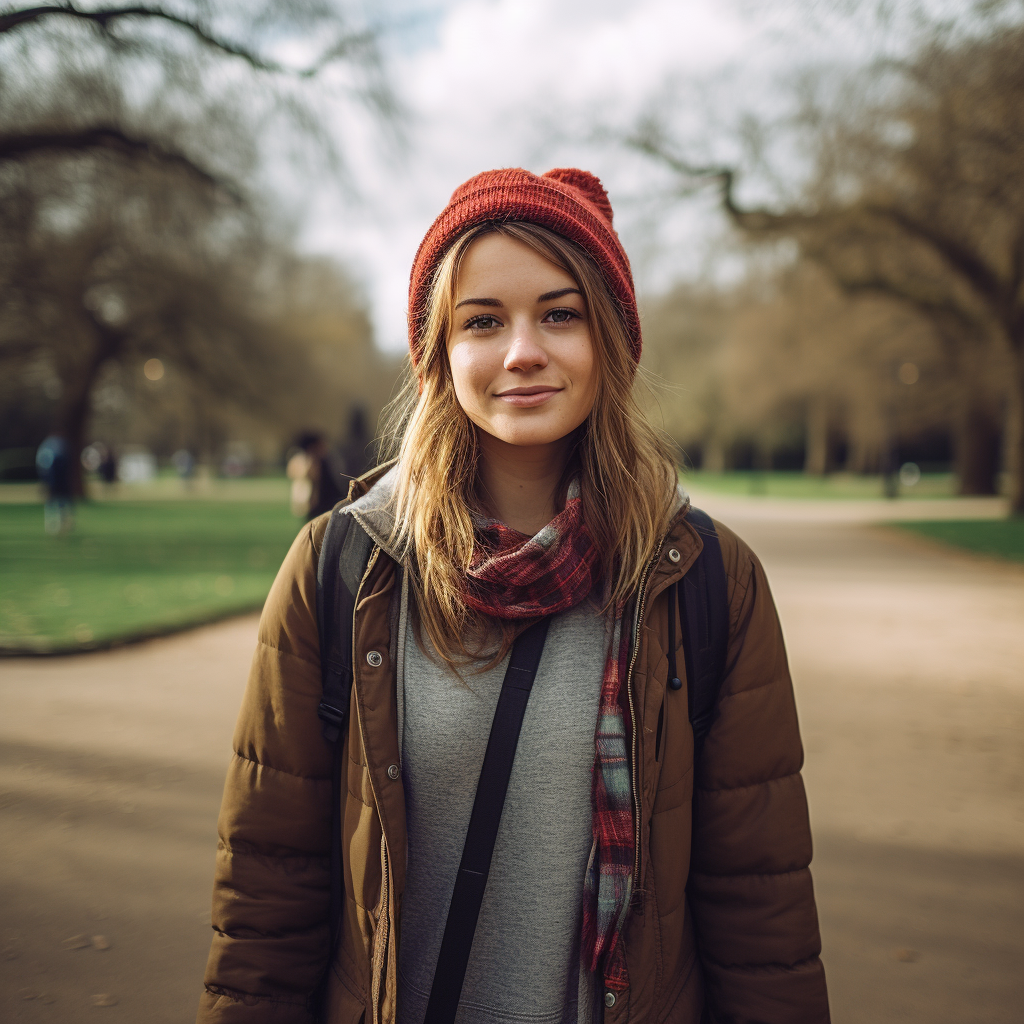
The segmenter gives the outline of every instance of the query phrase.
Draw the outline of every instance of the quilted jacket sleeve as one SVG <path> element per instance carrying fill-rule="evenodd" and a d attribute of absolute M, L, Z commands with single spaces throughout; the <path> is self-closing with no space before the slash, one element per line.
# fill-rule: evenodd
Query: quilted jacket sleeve
<path fill-rule="evenodd" d="M 803 758 L 792 685 L 780 625 L 762 566 L 752 552 L 728 529 L 718 524 L 730 590 L 730 640 L 717 717 L 707 738 L 697 776 L 691 874 L 688 888 L 705 976 L 708 1005 L 717 1024 L 825 1024 L 829 1016 L 817 917 L 809 868 L 812 853 L 807 804 L 800 771 Z"/>
<path fill-rule="evenodd" d="M 314 524 L 309 524 L 297 536 L 277 576 L 261 617 L 258 640 L 236 729 L 220 815 L 212 919 L 214 934 L 197 1021 L 201 1024 L 304 1024 L 313 1019 L 308 1003 L 326 965 L 328 950 L 330 791 L 331 752 L 321 737 L 317 715 L 321 686 L 316 622 Z"/>

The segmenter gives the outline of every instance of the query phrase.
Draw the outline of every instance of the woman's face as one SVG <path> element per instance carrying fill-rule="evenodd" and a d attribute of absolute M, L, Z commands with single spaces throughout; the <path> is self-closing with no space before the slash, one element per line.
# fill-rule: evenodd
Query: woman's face
<path fill-rule="evenodd" d="M 586 305 L 573 277 L 526 245 L 500 233 L 484 233 L 464 253 L 457 282 L 453 325 L 447 348 L 457 399 L 469 418 L 485 433 L 514 446 L 546 446 L 562 440 L 586 420 L 596 399 L 598 376 Z"/>

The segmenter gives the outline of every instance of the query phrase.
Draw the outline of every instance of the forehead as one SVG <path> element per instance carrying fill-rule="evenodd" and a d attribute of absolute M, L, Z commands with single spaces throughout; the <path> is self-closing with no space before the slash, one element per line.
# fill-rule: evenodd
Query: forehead
<path fill-rule="evenodd" d="M 496 297 L 495 291 L 515 291 L 527 289 L 535 292 L 534 297 L 546 291 L 564 287 L 577 287 L 574 278 L 564 269 L 551 262 L 535 250 L 519 240 L 497 232 L 489 232 L 473 240 L 462 257 L 456 282 L 456 294 L 460 299 L 472 292 L 475 297 Z"/>

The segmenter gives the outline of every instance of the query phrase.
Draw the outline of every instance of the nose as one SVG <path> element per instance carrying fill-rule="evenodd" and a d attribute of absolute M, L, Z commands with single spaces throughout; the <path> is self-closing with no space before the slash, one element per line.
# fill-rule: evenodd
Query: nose
<path fill-rule="evenodd" d="M 533 330 L 524 325 L 515 332 L 508 349 L 503 363 L 505 370 L 511 370 L 526 371 L 545 368 L 548 363 L 548 357 L 544 348 L 539 342 Z"/>

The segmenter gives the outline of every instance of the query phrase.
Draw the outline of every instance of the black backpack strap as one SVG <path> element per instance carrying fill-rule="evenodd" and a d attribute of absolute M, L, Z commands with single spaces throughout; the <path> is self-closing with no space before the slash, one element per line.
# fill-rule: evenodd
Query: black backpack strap
<path fill-rule="evenodd" d="M 316 595 L 322 682 L 322 698 L 318 708 L 325 740 L 332 745 L 330 889 L 330 959 L 334 956 L 340 924 L 342 905 L 341 796 L 342 754 L 353 679 L 353 617 L 357 592 L 370 558 L 373 542 L 354 517 L 343 512 L 344 505 L 338 504 L 332 513 L 323 539 L 318 566 Z"/>
<path fill-rule="evenodd" d="M 322 696 L 318 711 L 324 737 L 330 743 L 335 743 L 339 738 L 348 714 L 352 682 L 352 624 L 356 595 L 370 557 L 373 541 L 353 516 L 344 513 L 342 505 L 333 510 L 323 539 L 317 573 L 317 610 L 321 660 Z"/>
<path fill-rule="evenodd" d="M 451 901 L 425 1017 L 425 1024 L 451 1024 L 455 1019 L 502 813 L 523 719 L 550 623 L 549 616 L 527 628 L 515 641 L 493 718 L 461 860 Z"/>
<path fill-rule="evenodd" d="M 694 759 L 696 763 L 715 714 L 721 682 L 724 673 L 729 630 L 729 612 L 726 577 L 720 542 L 712 520 L 705 512 L 691 506 L 686 519 L 702 538 L 703 549 L 678 586 L 682 620 L 684 624 L 684 651 L 688 689 L 689 718 L 694 735 Z"/>

